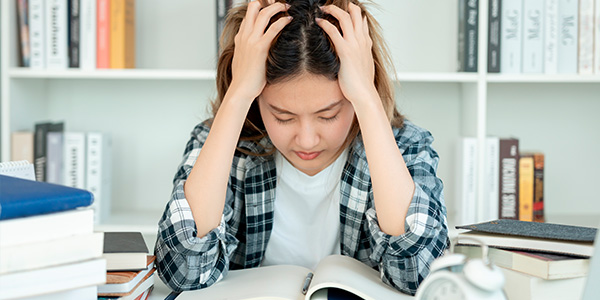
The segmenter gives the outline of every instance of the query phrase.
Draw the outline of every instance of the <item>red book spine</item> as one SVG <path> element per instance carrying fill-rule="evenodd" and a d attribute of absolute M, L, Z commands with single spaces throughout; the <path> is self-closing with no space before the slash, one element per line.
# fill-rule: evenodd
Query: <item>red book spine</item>
<path fill-rule="evenodd" d="M 97 0 L 97 67 L 99 69 L 106 69 L 110 67 L 110 0 Z"/>

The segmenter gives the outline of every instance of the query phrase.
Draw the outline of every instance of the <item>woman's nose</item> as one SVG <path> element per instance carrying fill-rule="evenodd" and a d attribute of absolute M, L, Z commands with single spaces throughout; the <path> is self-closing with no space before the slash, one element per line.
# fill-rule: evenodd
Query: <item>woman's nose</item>
<path fill-rule="evenodd" d="M 296 138 L 296 143 L 300 146 L 301 150 L 308 151 L 314 150 L 319 143 L 320 139 L 319 135 L 315 127 L 311 124 L 306 123 L 301 125 L 297 133 Z"/>

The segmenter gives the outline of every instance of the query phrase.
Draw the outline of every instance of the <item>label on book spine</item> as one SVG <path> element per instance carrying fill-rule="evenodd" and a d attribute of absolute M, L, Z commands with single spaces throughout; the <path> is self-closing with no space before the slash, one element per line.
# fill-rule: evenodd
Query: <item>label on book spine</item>
<path fill-rule="evenodd" d="M 500 218 L 503 219 L 519 219 L 519 196 L 518 192 L 519 188 L 518 158 L 519 148 L 518 139 L 500 139 L 500 158 L 499 156 L 500 176 L 499 186 L 500 194 L 499 204 Z"/>

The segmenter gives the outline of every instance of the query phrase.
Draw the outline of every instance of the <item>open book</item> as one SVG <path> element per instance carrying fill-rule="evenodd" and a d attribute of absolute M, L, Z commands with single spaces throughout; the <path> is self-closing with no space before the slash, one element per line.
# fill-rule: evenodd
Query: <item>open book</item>
<path fill-rule="evenodd" d="M 262 299 L 285 300 L 327 300 L 328 289 L 334 288 L 346 291 L 366 300 L 413 299 L 413 297 L 402 293 L 383 283 L 378 272 L 361 262 L 350 257 L 339 255 L 332 255 L 323 259 L 313 271 L 301 266 L 287 265 L 280 265 L 230 271 L 222 280 L 210 287 L 199 290 L 182 292 L 176 299 L 181 300 L 213 299 L 242 300 Z M 306 286 L 306 295 L 303 294 L 303 290 Z M 314 273 L 311 281 L 309 274 Z"/>

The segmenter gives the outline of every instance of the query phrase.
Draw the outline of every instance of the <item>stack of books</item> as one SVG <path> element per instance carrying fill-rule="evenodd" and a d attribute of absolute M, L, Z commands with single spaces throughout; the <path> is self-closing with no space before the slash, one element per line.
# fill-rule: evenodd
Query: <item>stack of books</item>
<path fill-rule="evenodd" d="M 459 233 L 455 252 L 462 253 L 471 258 L 481 258 L 481 251 L 474 242 L 462 237 L 471 237 L 482 241 L 490 247 L 488 255 L 491 261 L 502 269 L 505 277 L 505 291 L 509 300 L 556 299 L 577 299 L 581 297 L 590 266 L 590 257 L 594 250 L 594 241 L 597 229 L 585 227 L 545 223 L 527 222 L 515 220 L 497 220 L 484 223 L 462 226 L 457 226 L 458 229 L 467 229 L 471 231 Z"/>
<path fill-rule="evenodd" d="M 93 211 L 89 208 L 93 200 L 92 194 L 84 190 L 9 176 L 0 175 L 0 292 L 0 299 L 14 299 L 28 297 L 28 299 L 97 299 L 97 286 L 106 283 L 106 260 L 102 258 L 103 244 L 103 234 L 93 232 L 94 220 Z"/>
<path fill-rule="evenodd" d="M 140 232 L 105 232 L 103 256 L 107 261 L 107 265 L 106 284 L 102 285 L 98 287 L 98 299 L 105 300 L 143 300 L 147 299 L 153 289 L 155 278 L 156 278 L 154 264 L 155 256 L 147 255 L 148 251 L 146 244 Z"/>

